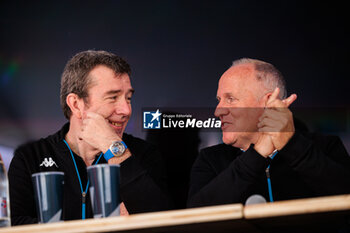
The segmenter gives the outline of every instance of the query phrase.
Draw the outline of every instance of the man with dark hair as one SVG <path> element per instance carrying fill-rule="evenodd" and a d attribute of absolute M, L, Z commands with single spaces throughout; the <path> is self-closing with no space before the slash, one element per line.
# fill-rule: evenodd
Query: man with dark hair
<path fill-rule="evenodd" d="M 286 98 L 285 82 L 280 72 L 271 64 L 257 60 L 244 58 L 236 61 L 220 78 L 217 93 L 218 104 L 214 114 L 221 119 L 223 144 L 206 148 L 202 150 L 191 171 L 191 176 L 188 206 L 193 207 L 234 203 L 245 203 L 250 196 L 257 194 L 270 201 L 291 199 L 350 193 L 350 158 L 340 139 L 334 136 L 324 136 L 295 130 L 292 112 L 287 108 L 298 97 L 294 94 Z"/>
<path fill-rule="evenodd" d="M 160 154 L 154 147 L 142 140 L 124 133 L 125 128 L 131 115 L 131 100 L 134 90 L 131 85 L 130 78 L 130 67 L 123 59 L 111 53 L 103 51 L 85 51 L 75 55 L 67 64 L 62 75 L 61 84 L 61 104 L 64 114 L 69 121 L 60 131 L 44 139 L 21 146 L 16 150 L 9 169 L 11 216 L 13 225 L 33 223 L 37 222 L 37 214 L 35 210 L 34 194 L 31 179 L 33 173 L 48 171 L 64 171 L 64 192 L 62 216 L 63 220 L 83 219 L 92 217 L 92 212 L 88 188 L 87 167 L 97 163 L 120 164 L 120 176 L 121 214 L 166 210 L 172 206 L 166 190 L 165 173 Z M 44 161 L 54 161 L 48 164 Z M 116 151 L 117 146 L 120 150 Z"/>

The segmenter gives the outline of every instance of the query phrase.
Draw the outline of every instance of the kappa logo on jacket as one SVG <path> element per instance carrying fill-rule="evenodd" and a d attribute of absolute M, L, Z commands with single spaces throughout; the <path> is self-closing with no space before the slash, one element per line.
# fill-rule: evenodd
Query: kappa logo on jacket
<path fill-rule="evenodd" d="M 44 158 L 43 162 L 40 164 L 40 168 L 42 166 L 48 167 L 52 167 L 54 164 L 57 168 L 58 167 L 54 160 L 50 157 L 48 158 Z"/>

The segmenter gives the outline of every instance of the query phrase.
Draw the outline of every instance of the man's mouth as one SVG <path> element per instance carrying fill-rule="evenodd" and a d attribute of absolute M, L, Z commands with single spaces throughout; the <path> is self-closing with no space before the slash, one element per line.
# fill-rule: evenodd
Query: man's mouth
<path fill-rule="evenodd" d="M 221 124 L 221 126 L 222 130 L 227 128 L 230 124 L 231 123 L 222 121 Z"/>
<path fill-rule="evenodd" d="M 123 126 L 123 122 L 115 122 L 109 121 L 110 124 L 116 127 L 122 127 Z"/>

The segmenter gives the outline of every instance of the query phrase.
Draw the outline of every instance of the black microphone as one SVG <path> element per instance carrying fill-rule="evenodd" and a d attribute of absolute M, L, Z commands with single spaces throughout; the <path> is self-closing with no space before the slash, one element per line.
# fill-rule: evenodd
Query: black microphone
<path fill-rule="evenodd" d="M 253 194 L 255 195 L 252 195 L 246 200 L 245 205 L 249 205 L 256 204 L 266 203 L 266 199 L 261 195 L 257 194 Z"/>

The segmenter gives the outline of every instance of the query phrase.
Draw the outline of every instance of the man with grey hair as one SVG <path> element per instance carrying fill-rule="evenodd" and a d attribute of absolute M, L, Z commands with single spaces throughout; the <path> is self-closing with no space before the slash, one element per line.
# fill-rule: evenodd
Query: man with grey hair
<path fill-rule="evenodd" d="M 278 70 L 271 64 L 257 60 L 244 58 L 233 62 L 233 65 L 220 77 L 217 93 L 218 104 L 214 114 L 221 119 L 222 139 L 224 143 L 203 149 L 192 167 L 188 205 L 192 207 L 233 203 L 245 203 L 250 196 L 257 194 L 272 202 L 276 200 L 284 200 L 337 194 L 350 193 L 350 158 L 340 139 L 334 136 L 324 136 L 295 130 L 292 112 L 287 107 L 296 100 L 297 96 L 293 94 L 286 98 L 286 91 L 284 78 Z"/>
<path fill-rule="evenodd" d="M 160 153 L 151 145 L 142 140 L 124 133 L 126 126 L 131 115 L 131 100 L 134 90 L 131 85 L 130 76 L 131 71 L 128 63 L 117 55 L 104 51 L 94 51 L 90 50 L 78 53 L 69 60 L 64 69 L 61 81 L 61 104 L 64 114 L 68 121 L 58 132 L 43 139 L 20 146 L 16 151 L 10 165 L 9 174 L 12 225 L 35 223 L 38 221 L 35 206 L 34 191 L 32 186 L 31 177 L 32 173 L 51 171 L 59 171 L 64 172 L 64 188 L 62 214 L 62 220 L 84 219 L 93 217 L 89 191 L 89 181 L 87 175 L 87 167 L 96 164 L 106 163 L 120 165 L 120 194 L 122 202 L 120 206 L 121 215 L 136 213 L 165 210 L 170 209 L 172 205 L 166 190 L 165 172 Z"/>

